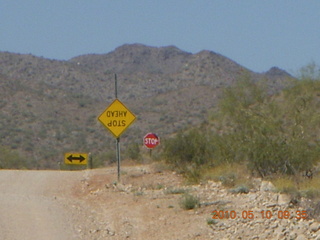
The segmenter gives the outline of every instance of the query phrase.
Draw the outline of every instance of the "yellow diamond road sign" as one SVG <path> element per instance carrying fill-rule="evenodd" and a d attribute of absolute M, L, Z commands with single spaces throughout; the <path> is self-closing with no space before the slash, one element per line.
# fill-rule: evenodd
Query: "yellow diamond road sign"
<path fill-rule="evenodd" d="M 117 138 L 133 123 L 136 117 L 135 116 L 124 104 L 117 99 L 115 99 L 105 110 L 98 118 L 99 121 Z"/>

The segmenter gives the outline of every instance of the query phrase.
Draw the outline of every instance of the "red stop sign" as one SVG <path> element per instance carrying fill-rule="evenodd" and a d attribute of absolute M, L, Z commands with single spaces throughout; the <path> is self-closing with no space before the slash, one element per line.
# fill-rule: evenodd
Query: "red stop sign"
<path fill-rule="evenodd" d="M 152 133 L 149 133 L 145 135 L 143 139 L 144 143 L 144 144 L 147 148 L 152 149 L 156 147 L 156 146 L 160 144 L 160 139 L 156 134 Z"/>

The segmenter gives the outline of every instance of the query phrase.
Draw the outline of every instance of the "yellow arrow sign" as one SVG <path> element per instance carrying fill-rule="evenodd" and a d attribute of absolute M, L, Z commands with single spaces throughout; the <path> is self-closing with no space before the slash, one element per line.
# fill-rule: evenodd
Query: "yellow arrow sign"
<path fill-rule="evenodd" d="M 124 104 L 117 99 L 115 99 L 105 110 L 98 118 L 99 121 L 117 138 L 133 123 L 136 117 L 135 116 Z"/>
<path fill-rule="evenodd" d="M 87 164 L 88 154 L 86 153 L 65 153 L 64 159 L 64 163 L 66 164 L 70 164 L 85 165 Z"/>

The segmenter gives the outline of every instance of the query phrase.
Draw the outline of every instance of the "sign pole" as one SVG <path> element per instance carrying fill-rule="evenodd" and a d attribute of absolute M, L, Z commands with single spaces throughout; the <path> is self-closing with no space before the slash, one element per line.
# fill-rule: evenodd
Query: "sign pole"
<path fill-rule="evenodd" d="M 120 137 L 116 138 L 116 149 L 117 165 L 117 172 L 118 182 L 120 182 Z M 116 100 L 118 98 L 117 87 L 117 76 L 115 73 L 115 96 Z"/>
<path fill-rule="evenodd" d="M 99 121 L 113 134 L 116 139 L 116 154 L 118 169 L 118 180 L 120 183 L 120 136 L 126 129 L 128 127 L 133 123 L 136 118 L 134 114 L 119 100 L 118 101 L 117 76 L 115 73 L 115 99 L 104 111 L 98 118 Z"/>
<path fill-rule="evenodd" d="M 116 138 L 116 148 L 117 164 L 117 170 L 118 178 L 118 182 L 120 182 L 120 138 Z"/>
<path fill-rule="evenodd" d="M 115 97 L 117 100 L 117 76 L 115 73 Z"/>

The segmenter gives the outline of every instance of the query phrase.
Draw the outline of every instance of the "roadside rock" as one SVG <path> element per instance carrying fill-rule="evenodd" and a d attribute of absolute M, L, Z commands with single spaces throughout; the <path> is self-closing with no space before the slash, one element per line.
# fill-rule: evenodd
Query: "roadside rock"
<path fill-rule="evenodd" d="M 279 194 L 278 197 L 278 204 L 284 206 L 288 206 L 290 202 L 290 200 L 291 200 L 289 196 L 285 194 Z"/>
<path fill-rule="evenodd" d="M 310 230 L 313 232 L 317 232 L 320 228 L 320 224 L 317 222 L 315 222 L 310 225 Z"/>
<path fill-rule="evenodd" d="M 260 187 L 260 191 L 265 192 L 270 192 L 268 191 L 273 192 L 276 190 L 276 189 L 274 185 L 269 181 L 262 181 Z"/>

